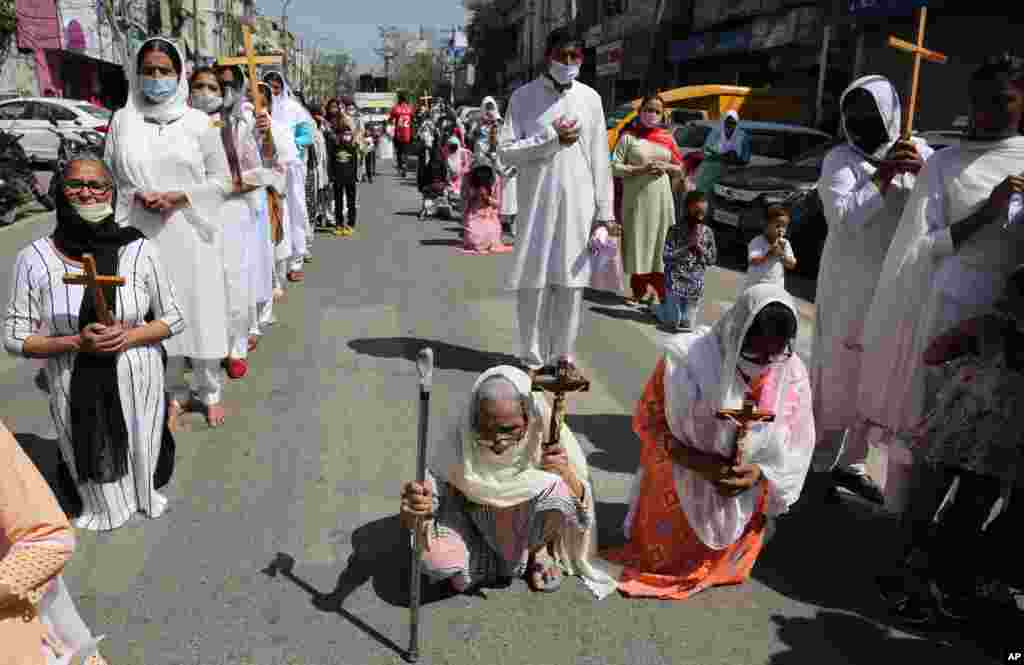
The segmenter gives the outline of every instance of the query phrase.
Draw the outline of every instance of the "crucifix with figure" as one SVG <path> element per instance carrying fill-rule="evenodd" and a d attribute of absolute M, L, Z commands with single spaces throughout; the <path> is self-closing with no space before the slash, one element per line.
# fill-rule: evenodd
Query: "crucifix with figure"
<path fill-rule="evenodd" d="M 83 254 L 82 261 L 85 272 L 81 274 L 66 273 L 63 277 L 63 283 L 70 285 L 82 285 L 93 288 L 97 317 L 100 323 L 111 327 L 115 323 L 106 300 L 103 287 L 109 286 L 120 287 L 125 285 L 126 279 L 120 276 L 106 276 L 97 274 L 97 267 L 93 254 Z"/>
<path fill-rule="evenodd" d="M 888 46 L 913 54 L 913 66 L 910 87 L 910 93 L 909 102 L 906 109 L 906 117 L 903 127 L 902 140 L 909 140 L 912 135 L 913 125 L 918 93 L 920 66 L 922 59 L 933 63 L 945 64 L 948 59 L 944 54 L 926 49 L 924 43 L 927 8 L 923 6 L 918 11 L 918 27 L 916 39 L 916 43 L 908 42 L 891 35 L 888 40 Z"/>
<path fill-rule="evenodd" d="M 558 445 L 560 441 L 560 432 L 566 409 L 566 394 L 570 392 L 589 392 L 590 381 L 579 375 L 574 376 L 567 360 L 561 359 L 558 364 L 554 376 L 546 375 L 538 375 L 534 380 L 531 387 L 534 392 L 543 391 L 553 393 L 554 401 L 550 422 L 549 440 L 543 443 L 544 448 Z"/>
<path fill-rule="evenodd" d="M 758 409 L 754 401 L 748 399 L 744 401 L 741 409 L 722 409 L 716 412 L 718 419 L 730 421 L 737 425 L 736 444 L 733 460 L 734 465 L 741 466 L 744 451 L 743 444 L 752 424 L 760 422 L 773 422 L 776 416 L 772 413 L 763 411 Z"/>

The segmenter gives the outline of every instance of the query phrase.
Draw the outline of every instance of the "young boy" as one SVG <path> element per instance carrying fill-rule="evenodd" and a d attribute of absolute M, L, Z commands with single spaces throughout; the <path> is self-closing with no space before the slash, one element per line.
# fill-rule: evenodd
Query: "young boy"
<path fill-rule="evenodd" d="M 338 224 L 334 235 L 341 236 L 349 236 L 353 234 L 356 221 L 356 194 L 358 178 L 358 167 L 361 150 L 356 140 L 355 132 L 352 126 L 342 120 L 338 122 L 335 133 L 336 139 L 329 138 L 328 152 L 331 157 L 331 170 L 334 175 L 335 189 L 335 214 Z"/>
<path fill-rule="evenodd" d="M 772 205 L 767 208 L 764 231 L 749 243 L 748 254 L 749 265 L 743 290 L 760 283 L 772 283 L 785 288 L 784 271 L 795 269 L 796 259 L 790 243 L 785 237 L 790 218 L 786 209 L 778 205 Z"/>
<path fill-rule="evenodd" d="M 666 297 L 663 303 L 652 305 L 651 311 L 663 326 L 671 332 L 690 332 L 694 327 L 703 296 L 705 274 L 708 267 L 717 262 L 717 250 L 713 231 L 704 223 L 707 212 L 707 203 L 705 194 L 699 191 L 691 191 L 685 197 L 685 209 L 667 235 L 663 254 L 666 280 Z"/>

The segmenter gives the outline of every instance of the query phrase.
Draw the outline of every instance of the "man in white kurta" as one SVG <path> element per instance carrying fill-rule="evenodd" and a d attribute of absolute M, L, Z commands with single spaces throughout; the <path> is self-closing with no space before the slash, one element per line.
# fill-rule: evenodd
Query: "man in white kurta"
<path fill-rule="evenodd" d="M 867 474 L 868 445 L 865 428 L 852 428 L 858 422 L 857 401 L 851 398 L 859 388 L 861 355 L 858 341 L 890 243 L 916 178 L 906 171 L 893 177 L 878 168 L 879 158 L 906 147 L 899 143 L 902 113 L 899 97 L 891 82 L 882 76 L 872 75 L 855 80 L 841 96 L 843 143 L 830 151 L 824 162 L 818 188 L 828 228 L 816 290 L 816 324 L 810 372 L 813 392 L 815 421 L 820 432 L 818 445 L 843 454 L 833 474 L 839 484 L 875 502 L 883 500 L 880 488 Z M 922 143 L 914 146 L 921 159 L 926 159 L 934 152 Z"/>
<path fill-rule="evenodd" d="M 932 338 L 962 321 L 990 310 L 1012 269 L 1024 260 L 1024 230 L 1019 225 L 1006 228 L 1008 191 L 1020 186 L 1019 175 L 1024 168 L 1024 136 L 1020 136 L 1020 111 L 1015 118 L 1006 118 L 1006 109 L 992 109 L 992 103 L 1015 97 L 1018 104 L 1024 99 L 1024 80 L 1007 82 L 998 67 L 986 66 L 972 76 L 969 93 L 973 110 L 968 138 L 958 146 L 941 150 L 929 159 L 908 202 L 885 262 L 878 288 L 866 320 L 863 337 L 864 357 L 858 404 L 863 417 L 889 434 L 904 432 L 918 424 L 925 412 L 929 390 L 922 354 Z M 984 127 L 995 117 L 1007 123 L 1005 127 Z"/>
<path fill-rule="evenodd" d="M 603 108 L 600 96 L 591 88 L 576 81 L 582 56 L 578 42 L 564 29 L 555 29 L 548 39 L 549 72 L 514 92 L 500 136 L 498 152 L 503 163 L 518 168 L 517 190 L 519 216 L 514 264 L 509 279 L 509 287 L 518 291 L 518 316 L 521 339 L 521 361 L 534 373 L 563 359 L 574 362 L 573 353 L 580 326 L 583 288 L 590 284 L 592 254 L 591 233 L 614 219 L 611 196 L 612 188 Z"/>
<path fill-rule="evenodd" d="M 182 333 L 163 342 L 168 355 L 166 385 L 174 407 L 183 407 L 194 397 L 207 408 L 208 418 L 218 422 L 222 419 L 221 396 L 222 377 L 220 365 L 228 351 L 224 273 L 222 265 L 221 234 L 216 215 L 225 197 L 230 194 L 230 177 L 225 173 L 213 173 L 210 160 L 214 154 L 204 142 L 211 124 L 206 113 L 187 107 L 189 88 L 184 72 L 178 72 L 177 88 L 171 96 L 156 103 L 142 93 L 142 76 L 134 71 L 134 58 L 129 76 L 130 90 L 127 105 L 113 116 L 106 140 L 105 157 L 112 170 L 118 191 L 116 218 L 119 225 L 136 227 L 156 243 L 165 266 L 175 287 L 187 327 Z M 192 360 L 192 383 L 185 381 L 185 358 Z M 156 37 L 143 43 L 141 51 L 154 41 L 171 42 Z M 179 199 L 182 193 L 186 201 L 167 206 L 170 199 Z M 179 63 L 185 62 L 174 44 Z"/>

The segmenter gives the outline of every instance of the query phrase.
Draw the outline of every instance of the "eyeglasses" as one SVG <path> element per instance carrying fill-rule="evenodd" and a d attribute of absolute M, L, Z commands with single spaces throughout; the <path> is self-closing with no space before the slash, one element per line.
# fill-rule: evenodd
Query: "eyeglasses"
<path fill-rule="evenodd" d="M 69 180 L 64 182 L 64 188 L 66 192 L 75 194 L 82 193 L 87 189 L 93 194 L 105 194 L 113 190 L 113 184 L 109 182 L 72 180 Z"/>

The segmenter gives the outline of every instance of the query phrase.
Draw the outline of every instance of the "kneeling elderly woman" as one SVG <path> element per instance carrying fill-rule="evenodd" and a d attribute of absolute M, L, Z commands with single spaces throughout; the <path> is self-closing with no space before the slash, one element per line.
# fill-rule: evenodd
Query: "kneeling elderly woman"
<path fill-rule="evenodd" d="M 529 586 L 536 591 L 552 592 L 560 588 L 563 572 L 579 576 L 599 599 L 615 590 L 615 581 L 595 565 L 595 503 L 584 453 L 568 427 L 562 424 L 559 445 L 543 449 L 542 444 L 547 433 L 550 409 L 542 396 L 532 393 L 530 379 L 523 371 L 506 365 L 483 372 L 474 386 L 467 410 L 455 434 L 436 448 L 430 459 L 426 483 L 407 483 L 403 489 L 401 515 L 404 526 L 412 529 L 418 517 L 433 517 L 423 561 L 424 572 L 434 580 L 449 580 L 453 588 L 460 592 L 526 575 Z M 553 545 L 556 561 L 547 560 L 546 545 Z"/>

